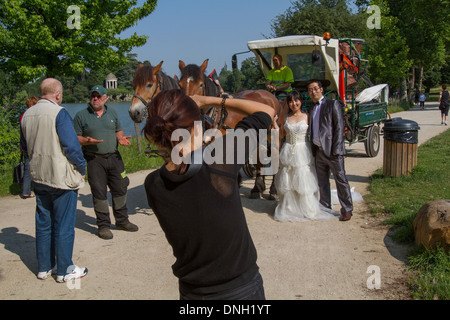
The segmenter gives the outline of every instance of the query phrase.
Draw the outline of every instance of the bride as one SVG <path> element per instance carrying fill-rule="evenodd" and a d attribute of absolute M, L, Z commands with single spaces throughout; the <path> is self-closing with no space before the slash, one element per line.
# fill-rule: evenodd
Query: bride
<path fill-rule="evenodd" d="M 275 178 L 276 187 L 279 195 L 279 202 L 275 210 L 274 219 L 281 221 L 328 220 L 337 218 L 339 214 L 323 206 L 319 202 L 319 192 L 313 156 L 311 150 L 310 142 L 307 136 L 308 122 L 308 115 L 302 111 L 302 103 L 300 93 L 294 90 L 286 99 L 290 109 L 286 122 L 279 128 L 276 122 L 277 118 L 275 115 L 273 123 L 275 129 L 285 130 L 286 136 L 286 141 L 281 149 L 280 156 L 280 168 Z"/>

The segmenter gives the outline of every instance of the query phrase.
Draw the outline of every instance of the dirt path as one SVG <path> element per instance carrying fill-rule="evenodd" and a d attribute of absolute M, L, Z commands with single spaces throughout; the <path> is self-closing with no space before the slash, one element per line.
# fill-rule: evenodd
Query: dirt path
<path fill-rule="evenodd" d="M 24 200 L 17 196 L 0 198 L 0 299 L 178 299 L 178 285 L 170 267 L 174 261 L 173 254 L 156 219 L 148 207 L 142 184 L 149 170 L 130 175 L 131 184 L 129 190 L 128 202 L 131 221 L 140 226 L 138 233 L 128 233 L 113 229 L 114 239 L 107 241 L 97 238 L 95 220 L 89 187 L 85 186 L 79 193 L 76 228 L 76 236 L 73 259 L 76 264 L 88 267 L 89 271 L 87 277 L 69 285 L 56 283 L 54 279 L 36 280 L 37 264 L 35 256 L 34 213 L 35 201 L 31 199 Z M 403 286 L 405 259 L 408 247 L 394 243 L 389 235 L 389 229 L 370 216 L 364 202 L 355 203 L 354 217 L 349 221 L 281 223 L 273 220 L 272 216 L 276 203 L 265 199 L 253 200 L 247 198 L 252 183 L 247 179 L 241 189 L 243 203 L 249 227 L 258 252 L 258 261 L 264 281 L 267 298 L 291 300 L 300 299 L 408 299 Z M 358 193 L 366 194 L 370 175 L 377 169 L 382 167 L 383 144 L 376 158 L 366 158 L 363 145 L 359 143 L 349 147 L 346 159 L 346 169 L 350 184 Z M 449 128 L 440 125 L 440 117 L 437 104 L 427 103 L 425 110 L 413 110 L 394 115 L 419 122 L 419 144 Z M 381 288 L 369 290 L 366 283 L 370 275 L 367 271 L 370 266 L 379 266 Z"/>

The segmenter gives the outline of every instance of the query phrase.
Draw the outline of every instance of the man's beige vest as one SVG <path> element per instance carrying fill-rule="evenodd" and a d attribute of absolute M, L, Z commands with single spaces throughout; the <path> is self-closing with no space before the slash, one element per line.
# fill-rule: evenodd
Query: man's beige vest
<path fill-rule="evenodd" d="M 22 131 L 27 144 L 27 149 L 30 161 L 30 173 L 33 181 L 42 184 L 58 189 L 71 190 L 78 189 L 84 185 L 84 180 L 76 166 L 69 162 L 63 151 L 56 129 L 56 118 L 62 107 L 46 99 L 40 99 L 37 104 L 26 111 L 21 122 Z"/>

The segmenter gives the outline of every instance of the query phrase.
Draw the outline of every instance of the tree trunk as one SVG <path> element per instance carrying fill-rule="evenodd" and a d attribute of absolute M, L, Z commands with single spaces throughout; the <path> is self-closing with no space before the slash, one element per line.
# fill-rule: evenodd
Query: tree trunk
<path fill-rule="evenodd" d="M 410 92 L 415 92 L 415 68 L 413 65 L 411 75 L 409 83 L 409 88 Z"/>
<path fill-rule="evenodd" d="M 422 92 L 422 87 L 423 77 L 424 69 L 422 65 L 420 68 L 419 88 L 419 91 Z"/>
<path fill-rule="evenodd" d="M 401 80 L 400 100 L 401 101 L 408 101 L 409 99 L 407 87 L 407 81 L 406 77 L 403 77 Z"/>

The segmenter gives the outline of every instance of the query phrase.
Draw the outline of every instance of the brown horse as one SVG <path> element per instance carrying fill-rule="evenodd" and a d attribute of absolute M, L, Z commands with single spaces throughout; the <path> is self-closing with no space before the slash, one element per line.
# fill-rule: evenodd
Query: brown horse
<path fill-rule="evenodd" d="M 140 63 L 135 73 L 133 81 L 134 93 L 132 103 L 129 112 L 131 119 L 136 123 L 142 122 L 147 115 L 147 108 L 153 98 L 160 92 L 164 90 L 175 89 L 180 89 L 176 80 L 166 75 L 161 69 L 163 62 L 162 60 L 156 67 L 142 65 Z"/>
<path fill-rule="evenodd" d="M 196 65 L 192 64 L 186 66 L 182 60 L 179 60 L 179 68 L 181 72 L 181 77 L 178 84 L 185 91 L 187 95 L 191 96 L 195 95 L 212 96 L 220 96 L 224 91 L 208 77 L 204 73 L 208 65 L 209 59 L 206 59 L 200 67 Z"/>
<path fill-rule="evenodd" d="M 198 94 L 201 95 L 217 95 L 215 94 L 208 94 L 208 90 L 206 90 L 212 81 L 204 73 L 208 64 L 208 60 L 205 60 L 201 66 L 191 65 L 185 66 L 184 62 L 180 60 L 179 67 L 181 72 L 181 76 L 179 83 L 181 89 L 185 90 L 188 95 Z M 247 90 L 240 93 L 233 98 L 246 99 L 263 103 L 272 107 L 278 116 L 278 122 L 283 124 L 288 111 L 287 103 L 280 103 L 278 99 L 271 93 L 265 90 Z M 251 191 L 250 198 L 259 198 L 266 189 L 264 177 L 261 173 L 262 165 L 258 159 L 256 166 L 256 178 L 254 187 Z M 228 111 L 228 112 L 223 125 L 220 129 L 223 133 L 227 128 L 235 128 L 236 125 L 244 116 L 238 113 Z M 276 189 L 273 180 L 269 192 L 270 192 L 269 199 L 275 199 L 276 193 Z M 216 126 L 218 122 L 214 119 Z"/>

